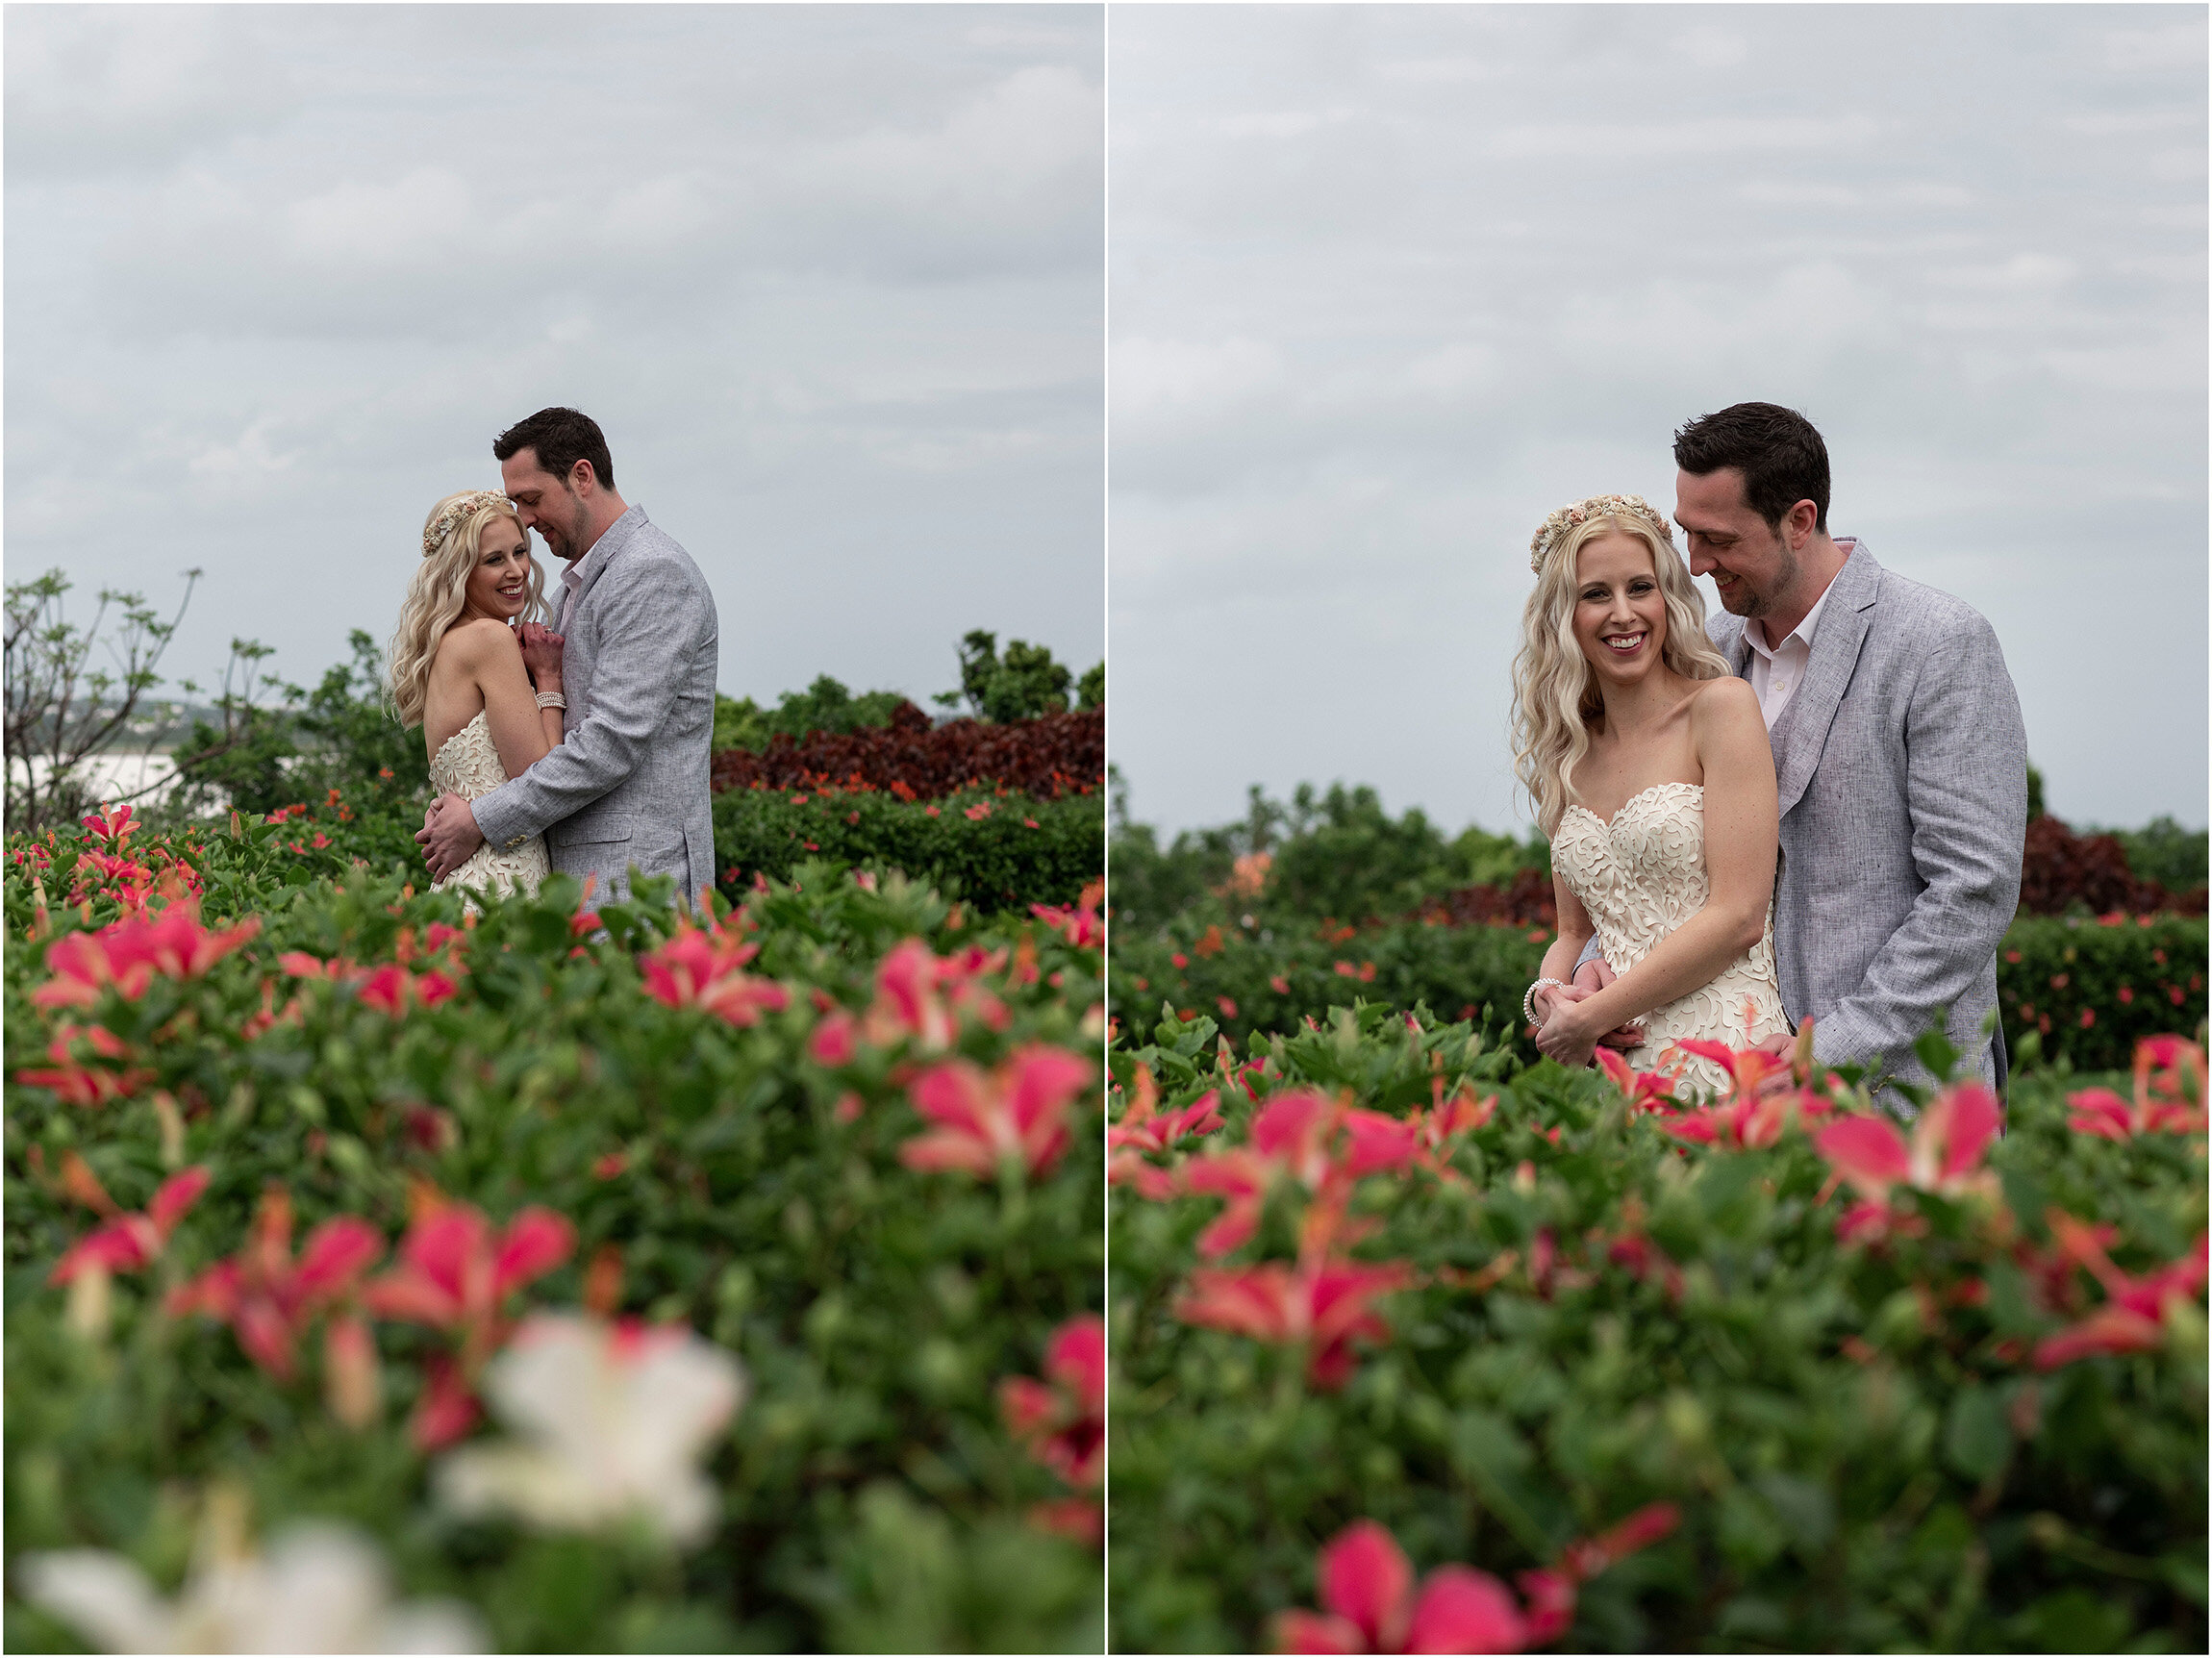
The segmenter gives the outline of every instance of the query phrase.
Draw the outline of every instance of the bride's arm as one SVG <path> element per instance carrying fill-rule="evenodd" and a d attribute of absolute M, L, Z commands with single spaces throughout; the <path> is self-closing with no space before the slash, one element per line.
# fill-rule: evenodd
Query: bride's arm
<path fill-rule="evenodd" d="M 544 756 L 560 738 L 560 710 L 540 710 L 524 665 L 521 646 L 513 630 L 495 621 L 482 620 L 455 629 L 451 636 L 465 652 L 461 665 L 469 671 L 483 695 L 488 724 L 503 770 L 511 780 Z"/>
<path fill-rule="evenodd" d="M 1690 713 L 1691 733 L 1704 774 L 1704 852 L 1709 881 L 1707 903 L 1611 985 L 1581 1000 L 1557 1007 L 1537 1040 L 1542 1050 L 1566 1064 L 1586 1064 L 1597 1036 L 1706 985 L 1762 937 L 1773 887 L 1778 842 L 1777 791 L 1771 747 L 1755 693 L 1747 682 L 1730 678 L 1712 682 L 1699 691 Z"/>
<path fill-rule="evenodd" d="M 1545 954 L 1539 968 L 1539 979 L 1552 979 L 1570 985 L 1581 953 L 1595 934 L 1595 926 L 1582 904 L 1555 867 L 1552 874 L 1558 935 Z M 1549 986 L 1536 991 L 1531 1000 L 1542 1023 L 1552 1004 L 1554 992 Z"/>

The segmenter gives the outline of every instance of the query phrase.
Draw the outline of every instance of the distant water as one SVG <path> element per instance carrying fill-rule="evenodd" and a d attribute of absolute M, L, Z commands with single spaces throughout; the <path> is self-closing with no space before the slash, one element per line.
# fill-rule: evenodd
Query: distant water
<path fill-rule="evenodd" d="M 110 753 L 88 759 L 79 769 L 103 804 L 132 795 L 134 807 L 149 807 L 163 798 L 174 785 L 175 764 L 167 753 Z M 42 758 L 32 757 L 31 766 L 34 778 L 43 783 L 50 767 Z M 20 765 L 11 760 L 10 776 L 20 778 Z M 144 795 L 134 792 L 149 785 L 155 785 Z"/>

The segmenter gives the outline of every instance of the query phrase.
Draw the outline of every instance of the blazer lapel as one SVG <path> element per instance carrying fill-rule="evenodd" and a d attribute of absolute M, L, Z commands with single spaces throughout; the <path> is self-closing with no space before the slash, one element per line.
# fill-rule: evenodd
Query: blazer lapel
<path fill-rule="evenodd" d="M 587 596 L 607 566 L 632 537 L 638 527 L 647 521 L 641 507 L 632 506 L 607 529 L 586 555 L 579 573 L 579 584 L 574 590 L 573 602 L 564 608 L 565 618 L 570 619 L 581 610 Z"/>
<path fill-rule="evenodd" d="M 1819 624 L 1803 681 L 1770 733 L 1776 758 L 1779 812 L 1787 814 L 1801 798 L 1822 755 L 1829 729 L 1855 669 L 1878 594 L 1880 568 L 1861 542 L 1835 577 Z M 1748 644 L 1739 645 L 1747 662 Z"/>

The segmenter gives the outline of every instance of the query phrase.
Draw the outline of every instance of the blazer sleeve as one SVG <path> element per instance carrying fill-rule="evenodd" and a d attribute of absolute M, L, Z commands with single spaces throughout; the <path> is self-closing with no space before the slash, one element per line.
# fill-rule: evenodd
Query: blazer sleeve
<path fill-rule="evenodd" d="M 682 686 L 672 665 L 688 662 L 715 624 L 711 603 L 703 605 L 680 567 L 663 562 L 642 560 L 616 584 L 602 577 L 590 595 L 597 612 L 599 647 L 591 680 L 589 710 L 562 742 L 520 775 L 471 802 L 479 831 L 493 847 L 540 833 L 606 794 L 630 777 L 664 729 Z"/>
<path fill-rule="evenodd" d="M 1966 994 L 1991 964 L 2018 904 L 2026 812 L 2026 743 L 2018 698 L 1994 633 L 1984 618 L 1971 614 L 1923 655 L 1905 720 L 1906 794 L 1912 865 L 1923 885 L 1901 923 L 1873 956 L 1859 988 L 1814 1026 L 1815 1058 L 1826 1064 L 1906 1051 L 1939 1016 Z"/>

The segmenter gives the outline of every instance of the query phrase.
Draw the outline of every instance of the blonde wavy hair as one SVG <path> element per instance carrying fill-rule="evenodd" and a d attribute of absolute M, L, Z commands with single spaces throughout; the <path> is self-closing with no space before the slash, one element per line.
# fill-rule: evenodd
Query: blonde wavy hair
<path fill-rule="evenodd" d="M 1647 546 L 1666 611 L 1666 637 L 1660 656 L 1664 666 L 1689 680 L 1727 677 L 1730 666 L 1706 635 L 1704 605 L 1665 520 L 1634 498 L 1599 497 L 1554 515 L 1559 528 L 1537 557 L 1538 580 L 1523 608 L 1521 644 L 1513 662 L 1515 773 L 1536 808 L 1539 826 L 1549 837 L 1569 805 L 1581 802 L 1570 779 L 1590 746 L 1590 722 L 1601 716 L 1603 705 L 1595 668 L 1584 657 L 1573 637 L 1577 561 L 1582 546 L 1607 534 L 1625 534 Z"/>
<path fill-rule="evenodd" d="M 446 496 L 435 505 L 425 520 L 423 556 L 412 575 L 388 653 L 388 696 L 403 727 L 421 724 L 428 682 L 440 642 L 464 613 L 467 581 L 479 559 L 482 533 L 495 518 L 508 517 L 529 541 L 515 506 L 497 490 L 468 490 Z M 542 620 L 545 614 L 542 566 L 533 558 L 526 605 L 520 619 Z"/>

